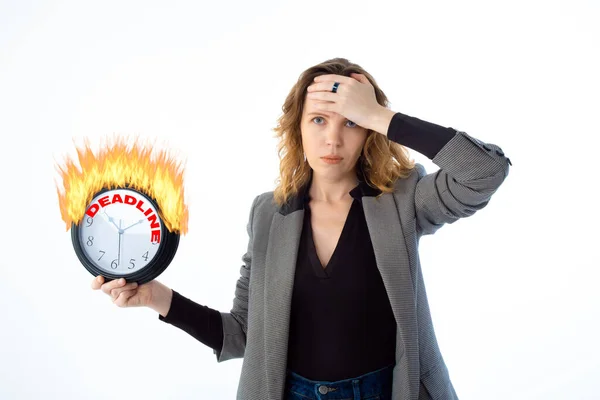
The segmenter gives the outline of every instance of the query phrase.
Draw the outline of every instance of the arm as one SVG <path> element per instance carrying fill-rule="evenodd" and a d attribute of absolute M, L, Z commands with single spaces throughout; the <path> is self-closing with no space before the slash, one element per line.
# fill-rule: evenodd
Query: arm
<path fill-rule="evenodd" d="M 390 117 L 389 110 L 380 114 L 374 121 L 380 121 L 379 129 L 383 129 L 381 123 L 389 122 L 386 134 L 390 140 L 409 147 L 424 154 L 440 167 L 438 171 L 427 174 L 423 166 L 418 163 L 414 166 L 419 176 L 414 196 L 417 230 L 419 235 L 433 234 L 446 223 L 452 223 L 462 217 L 470 216 L 487 205 L 491 197 L 507 176 L 511 162 L 504 154 L 499 146 L 483 142 L 463 132 L 424 121 L 396 112 Z"/>
<path fill-rule="evenodd" d="M 156 301 L 149 307 L 159 313 L 158 319 L 179 328 L 206 345 L 214 349 L 221 348 L 223 339 L 222 325 L 221 318 L 219 311 L 213 309 L 203 305 L 196 303 L 164 285 L 160 284 L 157 290 Z"/>

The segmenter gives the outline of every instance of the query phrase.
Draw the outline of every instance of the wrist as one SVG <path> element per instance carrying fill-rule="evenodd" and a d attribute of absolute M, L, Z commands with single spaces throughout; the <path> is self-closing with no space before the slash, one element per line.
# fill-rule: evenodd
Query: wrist
<path fill-rule="evenodd" d="M 166 317 L 169 311 L 172 301 L 173 293 L 172 289 L 161 283 L 157 281 L 154 281 L 154 287 L 152 291 L 152 296 L 149 307 L 164 317 Z"/>
<path fill-rule="evenodd" d="M 396 112 L 383 106 L 380 106 L 377 111 L 372 114 L 371 121 L 369 129 L 387 136 L 388 130 L 392 119 Z"/>

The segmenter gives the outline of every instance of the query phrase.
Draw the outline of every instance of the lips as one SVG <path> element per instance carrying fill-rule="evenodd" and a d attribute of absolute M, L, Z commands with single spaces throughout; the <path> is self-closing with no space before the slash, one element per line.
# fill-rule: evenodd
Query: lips
<path fill-rule="evenodd" d="M 321 157 L 321 158 L 329 160 L 341 160 L 342 158 L 338 156 L 324 156 L 326 157 Z"/>

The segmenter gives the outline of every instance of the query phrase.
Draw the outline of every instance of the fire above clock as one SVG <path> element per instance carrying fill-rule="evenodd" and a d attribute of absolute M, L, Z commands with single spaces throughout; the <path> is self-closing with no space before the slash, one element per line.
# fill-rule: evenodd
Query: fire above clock
<path fill-rule="evenodd" d="M 67 230 L 71 229 L 71 239 L 76 255 L 85 268 L 94 276 L 103 275 L 109 280 L 121 278 L 143 284 L 155 278 L 163 272 L 172 261 L 178 247 L 180 235 L 187 232 L 188 209 L 183 200 L 183 172 L 179 164 L 164 151 L 154 155 L 151 148 L 140 146 L 137 142 L 129 149 L 123 139 L 118 138 L 115 142 L 103 148 L 97 155 L 92 152 L 87 142 L 84 150 L 78 149 L 80 171 L 72 160 L 67 160 L 66 166 L 58 168 L 63 179 L 64 192 L 58 191 L 62 218 L 67 223 Z"/>

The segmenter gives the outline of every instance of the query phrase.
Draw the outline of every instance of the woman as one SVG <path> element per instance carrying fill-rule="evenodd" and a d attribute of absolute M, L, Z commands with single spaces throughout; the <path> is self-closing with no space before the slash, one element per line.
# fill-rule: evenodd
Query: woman
<path fill-rule="evenodd" d="M 280 140 L 280 175 L 276 189 L 256 196 L 251 207 L 247 228 L 249 240 L 230 312 L 220 312 L 195 303 L 155 280 L 144 285 L 114 281 L 104 284 L 101 276 L 92 285 L 108 293 L 119 307 L 146 305 L 159 312 L 159 320 L 175 325 L 212 348 L 218 362 L 244 357 L 237 399 L 457 399 L 456 394 L 436 339 L 429 310 L 418 254 L 419 238 L 485 207 L 508 173 L 510 161 L 498 146 L 478 140 L 463 132 L 430 123 L 388 109 L 386 96 L 367 71 L 343 58 L 335 58 L 305 70 L 285 101 L 276 132 Z M 422 165 L 408 159 L 406 146 L 421 152 L 441 168 L 427 175 Z"/>

